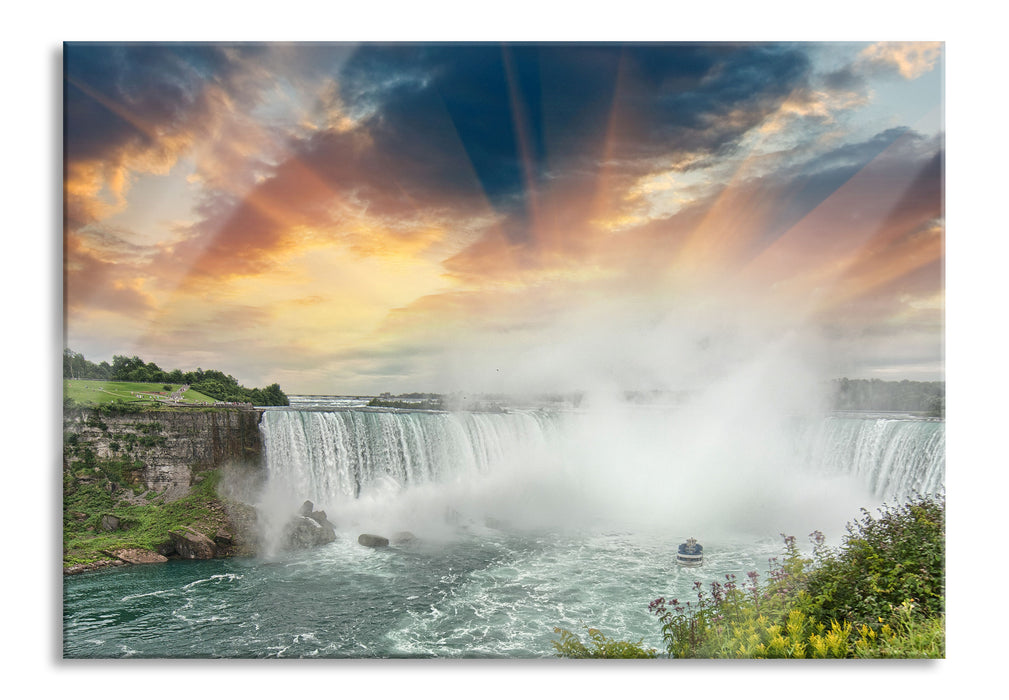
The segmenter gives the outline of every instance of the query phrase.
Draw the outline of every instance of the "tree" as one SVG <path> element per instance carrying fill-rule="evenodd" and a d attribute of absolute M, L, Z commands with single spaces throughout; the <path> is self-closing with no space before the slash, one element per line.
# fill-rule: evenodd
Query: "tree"
<path fill-rule="evenodd" d="M 83 377 L 86 361 L 82 353 L 75 352 L 65 347 L 63 355 L 63 374 L 64 378 L 78 379 Z"/>
<path fill-rule="evenodd" d="M 131 374 L 146 367 L 144 363 L 138 356 L 129 357 L 114 355 L 112 365 L 113 374 L 112 379 L 127 381 L 131 380 Z M 133 380 L 137 382 L 143 380 Z"/>

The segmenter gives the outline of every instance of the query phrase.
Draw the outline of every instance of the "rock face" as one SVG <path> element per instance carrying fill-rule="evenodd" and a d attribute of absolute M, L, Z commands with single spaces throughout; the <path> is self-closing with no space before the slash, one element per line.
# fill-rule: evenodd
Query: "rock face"
<path fill-rule="evenodd" d="M 164 495 L 166 501 L 176 500 L 187 495 L 193 482 L 193 474 L 191 468 L 182 464 L 151 464 L 144 469 L 142 479 L 145 487 Z"/>
<path fill-rule="evenodd" d="M 99 483 L 113 495 L 113 509 L 123 505 L 153 507 L 188 496 L 212 469 L 217 473 L 219 501 L 211 501 L 209 518 L 181 515 L 172 522 L 193 527 L 163 529 L 146 554 L 131 551 L 133 544 L 126 535 L 105 554 L 115 560 L 68 567 L 68 574 L 103 566 L 164 561 L 168 558 L 204 559 L 255 554 L 258 545 L 256 515 L 253 503 L 265 478 L 262 441 L 259 425 L 262 409 L 215 408 L 210 410 L 178 408 L 121 414 L 73 407 L 63 412 L 63 472 L 74 486 Z M 111 512 L 87 513 L 74 511 L 68 513 L 77 530 L 112 534 L 114 538 L 138 524 L 129 517 Z M 94 523 L 85 528 L 84 522 L 96 516 Z M 193 528 L 205 529 L 209 538 Z"/>
<path fill-rule="evenodd" d="M 88 409 L 72 409 L 64 412 L 64 434 L 71 437 L 70 453 L 64 455 L 65 463 L 81 458 L 87 450 L 100 459 L 126 460 L 137 465 L 132 482 L 162 494 L 170 501 L 187 495 L 197 475 L 201 472 L 230 465 L 245 465 L 252 471 L 261 471 L 263 449 L 259 428 L 262 409 L 218 409 L 207 411 L 196 409 L 177 408 L 173 410 L 143 412 L 118 415 L 100 414 Z"/>
<path fill-rule="evenodd" d="M 389 545 L 389 540 L 384 537 L 376 535 L 363 533 L 359 535 L 358 541 L 360 545 L 371 547 L 385 547 Z"/>
<path fill-rule="evenodd" d="M 256 554 L 258 541 L 258 515 L 254 507 L 246 504 L 234 502 L 226 504 L 224 509 L 227 521 L 225 526 L 219 529 L 214 536 L 214 540 L 218 547 L 218 556 L 250 556 Z"/>
<path fill-rule="evenodd" d="M 169 532 L 175 551 L 180 557 L 190 559 L 213 559 L 217 554 L 217 546 L 210 538 L 188 527 L 184 527 L 179 530 L 173 530 Z"/>
<path fill-rule="evenodd" d="M 151 551 L 142 549 L 117 549 L 105 553 L 129 564 L 142 564 L 161 563 L 169 561 L 166 557 Z"/>

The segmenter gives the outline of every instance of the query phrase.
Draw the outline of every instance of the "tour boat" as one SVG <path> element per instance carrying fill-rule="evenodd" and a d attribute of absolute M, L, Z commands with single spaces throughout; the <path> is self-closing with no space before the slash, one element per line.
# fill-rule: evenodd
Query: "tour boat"
<path fill-rule="evenodd" d="M 678 547 L 677 556 L 677 562 L 686 565 L 697 565 L 702 563 L 703 559 L 703 546 L 696 541 L 693 537 L 687 539 L 685 543 L 681 543 Z"/>

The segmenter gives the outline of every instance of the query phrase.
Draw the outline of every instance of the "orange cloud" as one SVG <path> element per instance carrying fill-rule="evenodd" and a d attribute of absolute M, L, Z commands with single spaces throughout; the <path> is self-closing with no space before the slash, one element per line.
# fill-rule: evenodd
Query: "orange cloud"
<path fill-rule="evenodd" d="M 903 77 L 910 80 L 919 77 L 925 73 L 933 70 L 942 55 L 944 42 L 881 42 L 872 45 L 863 50 L 859 56 L 859 60 L 862 64 L 885 66 L 893 68 Z"/>
<path fill-rule="evenodd" d="M 907 233 L 896 240 L 887 241 L 888 236 L 882 235 L 863 249 L 855 260 L 851 262 L 828 296 L 821 304 L 821 313 L 869 295 L 895 280 L 902 278 L 919 269 L 941 260 L 944 250 L 943 246 L 944 228 L 940 222 L 928 222 L 924 227 Z"/>
<path fill-rule="evenodd" d="M 85 247 L 79 238 L 71 235 L 66 238 L 65 253 L 65 294 L 67 309 L 75 312 L 91 309 L 99 309 L 125 314 L 138 320 L 147 316 L 157 306 L 154 297 L 145 289 L 146 280 L 137 267 L 103 259 L 96 252 Z"/>

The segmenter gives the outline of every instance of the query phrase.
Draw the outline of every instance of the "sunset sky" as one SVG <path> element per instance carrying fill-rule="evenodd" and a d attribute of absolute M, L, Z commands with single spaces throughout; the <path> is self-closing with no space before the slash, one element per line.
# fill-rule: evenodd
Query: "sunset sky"
<path fill-rule="evenodd" d="M 287 393 L 361 394 L 420 391 L 574 390 L 599 381 L 628 389 L 686 389 L 762 352 L 794 352 L 825 378 L 944 379 L 944 53 L 939 43 L 599 44 L 68 44 L 64 45 L 64 304 L 66 345 L 96 362 L 134 353 L 167 369 L 221 369 L 249 387 L 278 382 Z"/>

